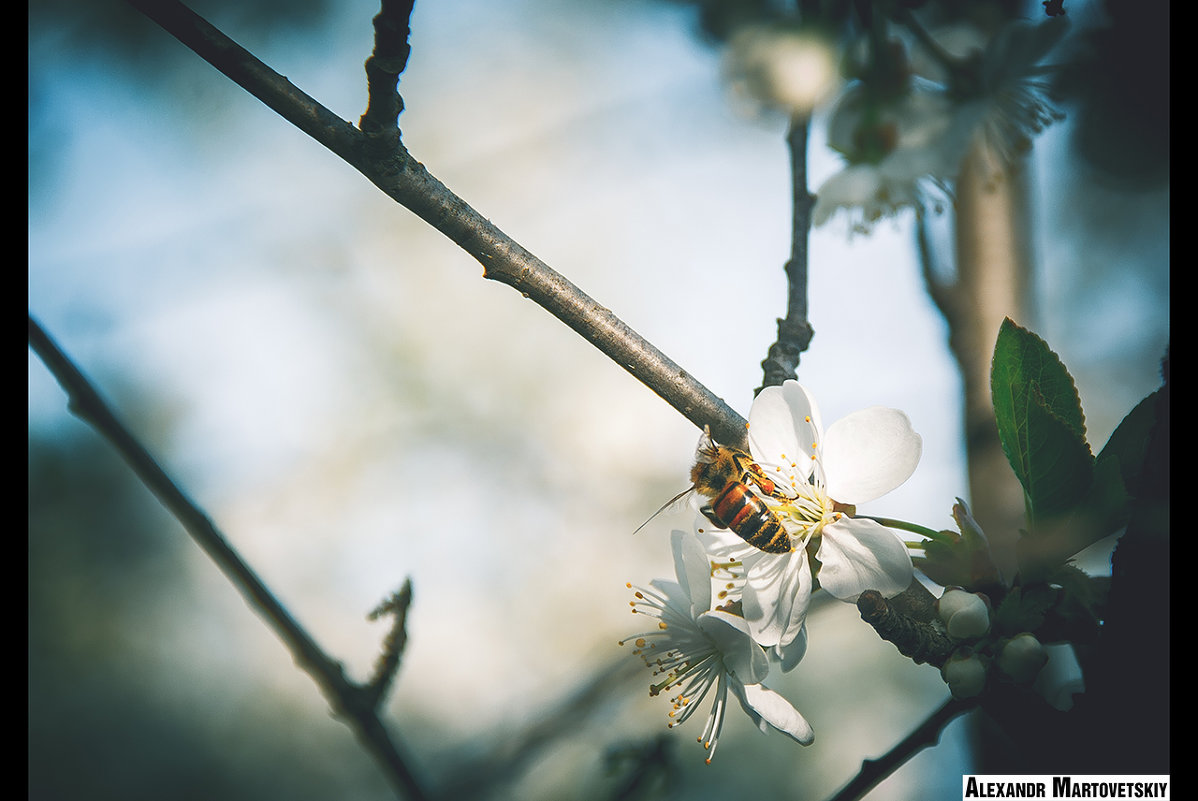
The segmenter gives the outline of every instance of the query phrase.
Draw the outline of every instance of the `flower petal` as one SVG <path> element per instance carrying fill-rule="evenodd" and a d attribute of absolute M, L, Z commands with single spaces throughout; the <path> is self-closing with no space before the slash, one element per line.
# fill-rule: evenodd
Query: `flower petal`
<path fill-rule="evenodd" d="M 676 575 L 679 583 L 690 599 L 692 617 L 711 609 L 711 574 L 710 563 L 703 547 L 694 533 L 674 529 L 671 533 L 671 542 L 674 559 Z"/>
<path fill-rule="evenodd" d="M 782 696 L 776 692 L 759 684 L 738 685 L 732 682 L 732 688 L 745 711 L 761 731 L 766 731 L 766 724 L 786 734 L 804 746 L 814 742 L 814 730 L 802 715 Z"/>
<path fill-rule="evenodd" d="M 807 630 L 804 623 L 797 636 L 787 644 L 774 646 L 774 653 L 778 657 L 782 671 L 787 672 L 793 669 L 801 660 L 805 654 L 807 647 Z"/>
<path fill-rule="evenodd" d="M 778 480 L 777 471 L 771 468 L 781 468 L 784 488 L 796 472 L 800 480 L 806 480 L 814 470 L 811 458 L 813 445 L 818 441 L 823 429 L 815 400 L 800 383 L 788 379 L 781 386 L 765 387 L 753 402 L 749 416 L 749 435 L 751 453 L 768 475 Z"/>
<path fill-rule="evenodd" d="M 846 416 L 832 425 L 824 437 L 821 456 L 829 496 L 842 503 L 859 504 L 875 499 L 898 487 L 910 477 L 919 461 L 922 449 L 922 438 L 914 431 L 906 414 L 896 409 L 873 407 Z"/>
<path fill-rule="evenodd" d="M 788 645 L 801 633 L 810 601 L 813 583 L 805 549 L 800 549 L 784 555 L 764 554 L 745 562 L 746 579 L 742 594 L 742 611 L 754 639 L 763 646 Z"/>
<path fill-rule="evenodd" d="M 697 619 L 697 623 L 704 633 L 709 637 L 721 656 L 725 669 L 739 681 L 754 683 L 758 683 L 768 674 L 769 662 L 765 651 L 753 640 L 743 618 L 720 611 L 715 611 L 701 614 Z"/>
<path fill-rule="evenodd" d="M 819 575 L 820 585 L 840 600 L 854 602 L 859 594 L 868 589 L 876 590 L 886 597 L 891 597 L 905 590 L 913 580 L 913 565 L 907 549 L 894 532 L 872 520 L 861 518 L 846 518 L 824 528 L 818 558 L 821 564 Z"/>

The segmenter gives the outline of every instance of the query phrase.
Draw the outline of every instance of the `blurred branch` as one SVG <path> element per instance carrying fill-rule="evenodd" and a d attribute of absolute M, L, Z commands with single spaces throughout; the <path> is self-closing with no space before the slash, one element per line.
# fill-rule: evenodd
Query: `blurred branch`
<path fill-rule="evenodd" d="M 951 699 L 935 711 L 916 729 L 881 758 L 874 760 L 865 760 L 857 775 L 829 801 L 852 801 L 863 797 L 921 750 L 936 745 L 944 727 L 955 718 L 976 706 L 972 700 Z"/>
<path fill-rule="evenodd" d="M 964 160 L 954 193 L 952 251 L 943 257 L 948 268 L 938 270 L 926 220 L 917 221 L 918 251 L 927 292 L 945 319 L 948 331 L 948 345 L 962 377 L 964 429 L 972 515 L 989 537 L 1001 573 L 1014 575 L 1015 540 L 1024 524 L 1024 493 L 1009 465 L 999 440 L 990 385 L 990 365 L 1000 324 L 1005 317 L 1023 321 L 1027 315 L 1027 288 L 1032 268 L 1026 229 L 1026 162 L 1007 165 L 997 177 L 986 166 L 997 158 L 978 140 Z"/>
<path fill-rule="evenodd" d="M 787 145 L 790 153 L 793 203 L 791 256 L 785 267 L 788 288 L 786 317 L 777 320 L 778 338 L 769 348 L 766 360 L 762 361 L 763 381 L 757 392 L 767 386 L 780 386 L 785 380 L 796 378 L 801 353 L 806 350 L 814 333 L 808 318 L 808 299 L 807 295 L 809 239 L 812 209 L 816 198 L 807 189 L 807 147 L 810 119 L 807 115 L 793 117 L 787 136 Z"/>
<path fill-rule="evenodd" d="M 94 387 L 30 315 L 28 342 L 67 393 L 69 410 L 108 439 L 146 486 L 181 523 L 198 545 L 209 555 L 254 610 L 260 614 L 290 650 L 297 664 L 317 682 L 335 711 L 382 766 L 389 780 L 402 796 L 419 801 L 427 797 L 376 714 L 376 694 L 347 680 L 341 664 L 328 657 L 235 551 L 201 509 L 176 484 L 107 406 Z"/>
<path fill-rule="evenodd" d="M 392 626 L 384 640 L 382 653 L 376 662 L 374 674 L 365 689 L 373 696 L 372 705 L 376 707 L 380 705 L 398 670 L 401 656 L 406 645 L 406 620 L 412 597 L 411 580 L 407 579 L 399 591 L 395 592 L 372 611 L 369 616 L 369 620 L 376 620 L 388 614 L 394 618 Z"/>
<path fill-rule="evenodd" d="M 544 308 L 633 375 L 698 427 L 710 426 L 714 437 L 724 444 L 745 446 L 745 419 L 625 323 L 492 224 L 426 170 L 395 137 L 395 148 L 380 152 L 372 137 L 335 115 L 176 0 L 128 0 L 135 7 L 277 113 L 357 169 L 385 193 L 433 226 L 483 265 L 483 277 L 505 283 Z"/>
<path fill-rule="evenodd" d="M 556 743 L 562 735 L 578 729 L 583 720 L 633 677 L 644 672 L 640 661 L 628 659 L 623 655 L 595 673 L 587 683 L 581 686 L 570 696 L 529 723 L 518 736 L 501 738 L 502 745 L 483 759 L 458 765 L 451 780 L 444 786 L 439 796 L 445 799 L 478 798 L 518 779 L 535 759 Z"/>

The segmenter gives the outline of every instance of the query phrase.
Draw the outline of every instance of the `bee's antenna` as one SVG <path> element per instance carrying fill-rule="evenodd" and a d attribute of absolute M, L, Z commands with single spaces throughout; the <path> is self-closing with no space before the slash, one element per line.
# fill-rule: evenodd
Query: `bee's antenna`
<path fill-rule="evenodd" d="M 637 528 L 633 533 L 634 535 L 646 526 L 650 522 L 668 508 L 676 503 L 688 494 L 694 490 L 693 485 L 679 493 L 669 500 Z"/>

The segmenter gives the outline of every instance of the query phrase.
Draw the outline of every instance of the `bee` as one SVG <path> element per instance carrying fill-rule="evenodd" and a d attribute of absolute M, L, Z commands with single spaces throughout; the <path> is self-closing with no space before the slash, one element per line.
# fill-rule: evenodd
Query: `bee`
<path fill-rule="evenodd" d="M 768 553 L 784 554 L 792 551 L 789 537 L 777 515 L 757 494 L 754 487 L 769 496 L 775 492 L 775 485 L 747 453 L 738 449 L 716 444 L 706 429 L 696 451 L 695 462 L 691 471 L 692 486 L 670 500 L 658 513 L 694 491 L 708 500 L 699 511 L 718 528 L 731 530 L 755 548 Z"/>

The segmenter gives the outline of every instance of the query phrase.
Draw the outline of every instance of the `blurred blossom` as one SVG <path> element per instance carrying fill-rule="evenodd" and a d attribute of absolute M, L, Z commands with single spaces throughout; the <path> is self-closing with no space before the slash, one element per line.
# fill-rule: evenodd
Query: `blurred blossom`
<path fill-rule="evenodd" d="M 1060 41 L 1068 30 L 1069 24 L 1065 17 L 1054 17 L 1037 24 L 1022 20 L 1014 20 L 1001 28 L 976 64 L 976 82 L 971 78 L 949 133 L 949 146 L 960 149 L 962 155 L 976 139 L 982 140 L 990 172 L 999 172 L 1030 148 L 1032 139 L 1049 125 L 1064 118 L 1063 114 L 1052 105 L 1049 79 L 1056 67 L 1038 65 Z"/>
<path fill-rule="evenodd" d="M 865 84 L 859 83 L 848 88 L 834 107 L 828 123 L 828 144 L 847 158 L 849 165 L 825 181 L 817 191 L 812 224 L 823 225 L 840 209 L 847 210 L 853 231 L 865 233 L 879 220 L 911 207 L 920 213 L 928 205 L 937 206 L 948 191 L 943 187 L 955 176 L 963 152 L 945 138 L 954 121 L 952 104 L 940 87 L 918 80 L 906 94 L 881 104 L 871 98 Z"/>
<path fill-rule="evenodd" d="M 812 224 L 823 225 L 840 209 L 848 211 L 851 231 L 868 232 L 874 223 L 910 207 L 920 214 L 929 206 L 939 208 L 970 149 L 980 142 L 987 172 L 997 174 L 1029 148 L 1033 137 L 1062 116 L 1050 102 L 1047 78 L 1053 68 L 1038 65 L 1068 30 L 1065 18 L 1053 18 L 1037 24 L 1017 20 L 1001 28 L 985 51 L 958 62 L 947 87 L 914 77 L 907 93 L 878 99 L 872 87 L 860 82 L 848 88 L 838 101 L 828 122 L 828 145 L 842 154 L 849 164 L 818 188 Z"/>
<path fill-rule="evenodd" d="M 778 109 L 792 116 L 809 116 L 822 101 L 832 97 L 840 81 L 837 64 L 838 54 L 832 43 L 812 31 L 786 27 L 757 25 L 744 27 L 730 39 L 724 60 L 724 74 L 734 96 L 755 110 Z"/>

